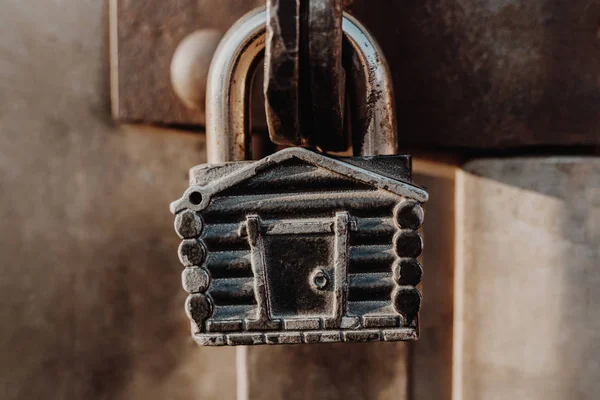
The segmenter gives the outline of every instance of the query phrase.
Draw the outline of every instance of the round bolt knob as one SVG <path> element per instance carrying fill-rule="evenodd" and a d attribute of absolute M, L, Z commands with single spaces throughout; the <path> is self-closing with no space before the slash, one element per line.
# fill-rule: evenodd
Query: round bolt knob
<path fill-rule="evenodd" d="M 205 109 L 205 102 L 208 71 L 215 51 L 223 35 L 220 31 L 208 29 L 202 29 L 194 32 L 184 38 L 175 51 L 172 59 L 170 71 L 172 85 L 175 92 L 180 99 L 188 108 L 196 110 L 204 117 Z"/>

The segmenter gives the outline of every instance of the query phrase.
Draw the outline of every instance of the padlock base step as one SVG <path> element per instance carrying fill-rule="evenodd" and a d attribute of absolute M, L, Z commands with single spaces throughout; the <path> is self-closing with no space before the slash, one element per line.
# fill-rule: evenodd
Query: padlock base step
<path fill-rule="evenodd" d="M 223 346 L 275 344 L 286 344 L 352 342 L 393 341 L 413 341 L 418 339 L 418 333 L 416 328 L 397 328 L 395 329 L 369 330 L 342 330 L 320 331 L 273 332 L 267 333 L 240 333 L 220 334 L 216 333 L 202 334 L 195 334 L 194 338 L 197 343 L 204 346 Z"/>

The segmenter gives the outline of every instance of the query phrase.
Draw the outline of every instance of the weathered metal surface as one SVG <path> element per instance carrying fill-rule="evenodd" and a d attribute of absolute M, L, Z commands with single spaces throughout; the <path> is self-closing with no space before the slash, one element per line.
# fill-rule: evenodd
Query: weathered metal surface
<path fill-rule="evenodd" d="M 251 146 L 250 115 L 249 110 L 252 81 L 265 46 L 266 36 L 266 11 L 261 7 L 247 14 L 235 23 L 225 35 L 215 53 L 208 78 L 206 111 L 207 117 L 207 157 L 209 163 L 251 159 Z"/>
<path fill-rule="evenodd" d="M 307 4 L 310 0 L 267 0 L 267 32 L 265 58 L 264 92 L 266 117 L 270 137 L 273 143 L 298 145 L 302 143 L 302 133 L 301 90 L 300 68 L 301 62 L 301 21 L 307 18 L 300 15 L 306 11 L 301 7 L 301 3 Z"/>
<path fill-rule="evenodd" d="M 566 3 L 560 0 L 522 0 L 506 1 L 450 0 L 438 2 L 390 2 L 386 0 L 353 0 L 344 5 L 370 29 L 381 45 L 390 63 L 402 129 L 409 133 L 398 138 L 403 147 L 480 149 L 485 150 L 516 148 L 520 149 L 562 146 L 573 148 L 599 145 L 600 86 L 596 78 L 600 65 L 597 22 L 600 18 L 600 3 L 579 0 Z M 265 2 L 257 0 L 205 0 L 201 1 L 184 0 L 176 2 L 152 1 L 140 2 L 118 1 L 120 11 L 116 16 L 119 22 L 118 72 L 123 77 L 116 88 L 120 96 L 118 118 L 129 121 L 170 122 L 187 125 L 198 123 L 173 94 L 168 82 L 168 68 L 173 51 L 181 39 L 199 28 L 216 28 L 224 31 L 243 13 Z"/>
<path fill-rule="evenodd" d="M 418 314 L 422 297 L 416 288 L 421 279 L 421 266 L 416 260 L 423 247 L 418 231 L 423 221 L 422 203 L 427 200 L 427 193 L 410 183 L 410 159 L 406 156 L 384 156 L 365 159 L 336 159 L 301 148 L 284 149 L 259 161 L 209 165 L 192 169 L 191 185 L 181 199 L 171 204 L 171 210 L 176 216 L 176 231 L 183 240 L 179 248 L 179 258 L 186 268 L 182 277 L 184 289 L 190 293 L 185 307 L 192 322 L 193 337 L 202 345 L 232 345 L 415 340 L 418 336 Z"/>
<path fill-rule="evenodd" d="M 391 74 L 385 57 L 376 40 L 359 21 L 346 14 L 342 23 L 345 35 L 344 48 L 344 57 L 350 58 L 345 64 L 347 69 L 348 77 L 348 95 L 350 105 L 352 136 L 354 154 L 368 155 L 391 154 L 398 154 L 398 131 L 394 98 L 394 89 Z"/>
<path fill-rule="evenodd" d="M 375 156 L 395 151 L 396 134 L 391 86 L 378 84 L 389 82 L 389 73 L 376 45 L 358 22 L 350 17 L 344 19 L 344 30 L 351 41 L 360 41 L 361 45 L 351 49 L 359 53 L 355 58 L 367 95 L 379 94 L 365 118 L 364 131 L 357 135 L 355 152 L 362 155 L 372 152 L 374 156 L 338 159 L 301 148 L 288 148 L 255 162 L 241 161 L 249 157 L 248 88 L 258 57 L 265 45 L 265 9 L 257 9 L 237 22 L 220 44 L 209 72 L 207 120 L 208 157 L 211 164 L 192 168 L 191 185 L 181 199 L 170 204 L 177 232 L 183 240 L 179 248 L 179 259 L 186 268 L 182 277 L 183 286 L 189 293 L 186 306 L 195 339 L 202 345 L 226 345 L 415 340 L 418 336 L 418 313 L 422 297 L 415 286 L 420 282 L 421 268 L 416 259 L 422 251 L 422 240 L 417 230 L 423 222 L 422 204 L 428 197 L 426 192 L 410 183 L 410 158 L 406 156 Z"/>
<path fill-rule="evenodd" d="M 264 83 L 266 116 L 270 137 L 274 143 L 292 145 L 308 144 L 328 150 L 345 150 L 347 145 L 343 129 L 343 123 L 345 75 L 342 66 L 342 9 L 340 0 L 309 1 L 305 0 L 287 1 L 271 0 L 267 2 L 267 34 L 265 58 L 265 78 Z"/>
<path fill-rule="evenodd" d="M 454 0 L 413 2 L 377 0 L 354 0 L 351 5 L 352 11 L 377 37 L 390 63 L 395 86 L 399 118 L 409 134 L 400 136 L 401 146 L 439 147 L 472 149 L 551 148 L 561 146 L 561 152 L 579 146 L 600 146 L 600 82 L 598 78 L 600 63 L 598 24 L 600 17 L 600 2 L 580 0 L 567 2 L 560 0 Z"/>
<path fill-rule="evenodd" d="M 209 75 L 207 95 L 207 145 L 209 162 L 240 161 L 250 158 L 250 141 L 248 108 L 251 80 L 254 72 L 265 45 L 266 27 L 266 11 L 260 8 L 248 14 L 237 22 L 225 36 L 215 54 Z M 352 63 L 351 72 L 353 79 L 352 88 L 356 104 L 353 108 L 353 127 L 354 155 L 366 155 L 397 154 L 398 149 L 397 140 L 396 114 L 394 108 L 393 89 L 389 70 L 377 44 L 361 23 L 349 15 L 344 15 L 343 27 Z"/>
<path fill-rule="evenodd" d="M 264 0 L 197 0 L 157 1 L 111 0 L 110 4 L 112 85 L 112 95 L 113 117 L 124 122 L 137 122 L 202 127 L 205 123 L 204 112 L 190 109 L 180 100 L 171 86 L 170 77 L 170 67 L 173 55 L 177 47 L 185 37 L 200 29 L 214 29 L 221 32 L 226 32 L 236 20 L 249 10 L 264 4 Z M 264 118 L 255 119 L 258 128 L 265 129 Z"/>
<path fill-rule="evenodd" d="M 344 71 L 342 67 L 342 40 L 343 36 L 342 21 L 342 0 L 308 1 L 307 31 L 302 45 L 306 48 L 307 57 L 302 70 L 307 75 L 303 81 L 304 95 L 305 100 L 302 104 L 309 109 L 305 111 L 305 126 L 304 133 L 307 141 L 311 144 L 320 146 L 323 150 L 345 150 L 347 146 L 344 128 L 344 111 L 345 106 L 344 95 L 346 81 Z"/>

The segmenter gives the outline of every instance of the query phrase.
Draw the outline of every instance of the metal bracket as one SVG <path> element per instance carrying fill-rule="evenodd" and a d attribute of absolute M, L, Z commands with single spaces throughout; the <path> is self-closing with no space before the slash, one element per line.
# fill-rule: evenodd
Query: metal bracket
<path fill-rule="evenodd" d="M 153 0 L 147 1 L 109 0 L 110 30 L 111 86 L 112 110 L 113 118 L 122 122 L 140 122 L 144 123 L 189 126 L 204 126 L 204 111 L 190 109 L 178 98 L 171 84 L 170 69 L 172 58 L 179 43 L 187 36 L 200 29 L 215 29 L 224 33 L 240 17 L 249 10 L 264 4 L 264 0 L 182 0 L 174 1 Z"/>

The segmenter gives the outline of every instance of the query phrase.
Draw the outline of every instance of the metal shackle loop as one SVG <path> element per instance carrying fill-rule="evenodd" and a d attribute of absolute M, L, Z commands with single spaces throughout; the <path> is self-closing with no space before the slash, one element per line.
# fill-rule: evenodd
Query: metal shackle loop
<path fill-rule="evenodd" d="M 266 9 L 261 7 L 245 15 L 227 32 L 215 52 L 208 75 L 206 114 L 207 151 L 209 163 L 215 163 L 246 160 L 250 155 L 250 100 L 252 79 L 265 48 L 266 38 Z M 353 137 L 355 155 L 374 155 L 397 154 L 398 140 L 392 81 L 387 63 L 379 46 L 363 25 L 345 12 L 342 25 L 346 42 L 350 45 L 354 52 L 355 61 L 351 76 L 365 81 L 359 86 L 364 93 L 355 94 L 351 101 L 358 103 L 357 111 L 361 114 L 358 118 L 361 122 L 359 137 Z"/>

